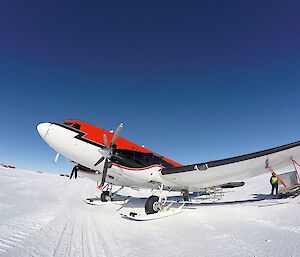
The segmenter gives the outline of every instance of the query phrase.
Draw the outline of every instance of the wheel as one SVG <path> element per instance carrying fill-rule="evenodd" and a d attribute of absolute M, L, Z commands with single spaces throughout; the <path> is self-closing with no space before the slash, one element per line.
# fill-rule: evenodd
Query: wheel
<path fill-rule="evenodd" d="M 150 196 L 147 200 L 145 204 L 145 210 L 146 214 L 150 214 L 157 213 L 159 210 L 159 197 L 157 196 Z"/>
<path fill-rule="evenodd" d="M 106 202 L 111 200 L 109 195 L 109 191 L 103 191 L 100 198 L 102 202 Z"/>

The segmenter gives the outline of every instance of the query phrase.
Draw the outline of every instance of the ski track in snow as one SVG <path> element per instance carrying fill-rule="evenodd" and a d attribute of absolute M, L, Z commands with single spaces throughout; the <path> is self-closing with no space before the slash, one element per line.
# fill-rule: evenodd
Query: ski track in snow
<path fill-rule="evenodd" d="M 22 216 L 15 219 L 10 220 L 7 224 L 0 226 L 1 235 L 0 236 L 0 252 L 5 253 L 11 248 L 22 245 L 23 241 L 30 236 L 35 233 L 47 224 L 53 218 L 53 214 L 50 212 L 38 212 L 34 214 Z"/>
<path fill-rule="evenodd" d="M 116 205 L 95 206 L 84 204 L 83 199 L 99 195 L 94 183 L 85 179 L 72 180 L 52 174 L 39 174 L 27 171 L 16 171 L 12 172 L 0 170 L 0 257 L 25 256 L 71 256 L 88 257 L 105 256 L 109 257 L 118 256 L 122 257 L 149 256 L 205 256 L 209 257 L 228 256 L 246 257 L 255 256 L 277 256 L 281 257 L 294 256 L 300 256 L 298 246 L 300 239 L 300 222 L 299 213 L 300 207 L 298 198 L 290 199 L 272 199 L 256 202 L 247 202 L 227 205 L 217 204 L 185 208 L 181 214 L 162 219 L 143 222 L 135 222 L 121 218 L 117 210 L 121 207 Z M 253 193 L 263 194 L 269 192 L 268 174 L 248 180 L 245 187 L 228 190 L 224 199 L 232 200 L 249 199 Z M 144 200 L 133 200 L 128 206 L 142 209 Z M 128 207 L 124 206 L 122 211 Z"/>

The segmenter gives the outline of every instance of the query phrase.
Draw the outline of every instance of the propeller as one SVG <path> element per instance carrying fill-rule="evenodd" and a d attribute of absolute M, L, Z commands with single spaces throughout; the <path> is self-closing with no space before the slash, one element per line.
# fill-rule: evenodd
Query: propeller
<path fill-rule="evenodd" d="M 75 165 L 72 170 L 70 176 L 70 178 L 71 180 L 74 174 L 74 178 L 77 179 L 77 173 L 78 169 L 79 169 L 77 165 Z"/>
<path fill-rule="evenodd" d="M 102 180 L 100 186 L 103 186 L 105 182 L 107 174 L 107 169 L 109 168 L 110 160 L 110 159 L 113 155 L 113 148 L 118 137 L 123 127 L 123 123 L 120 123 L 115 132 L 109 145 L 108 144 L 108 140 L 106 134 L 103 134 L 104 149 L 98 149 L 99 153 L 103 156 L 93 165 L 96 166 L 98 165 L 105 160 L 102 175 Z"/>

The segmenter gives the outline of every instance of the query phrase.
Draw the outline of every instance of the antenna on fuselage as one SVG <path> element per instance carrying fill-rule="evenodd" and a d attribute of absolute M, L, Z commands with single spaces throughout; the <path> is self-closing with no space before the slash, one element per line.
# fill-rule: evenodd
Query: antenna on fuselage
<path fill-rule="evenodd" d="M 58 159 L 60 155 L 58 151 L 55 157 L 53 162 L 55 163 L 53 164 L 57 164 Z"/>

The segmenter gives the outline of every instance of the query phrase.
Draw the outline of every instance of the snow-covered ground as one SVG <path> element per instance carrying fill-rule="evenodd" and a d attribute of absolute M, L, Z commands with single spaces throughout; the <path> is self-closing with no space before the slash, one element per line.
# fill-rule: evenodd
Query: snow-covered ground
<path fill-rule="evenodd" d="M 136 222 L 121 218 L 118 210 L 120 206 L 116 205 L 94 206 L 85 204 L 83 200 L 89 197 L 93 197 L 99 194 L 93 182 L 86 179 L 69 180 L 68 178 L 53 174 L 31 172 L 18 170 L 12 171 L 1 169 L 0 174 L 0 256 L 142 256 L 273 256 L 300 256 L 300 198 L 278 199 L 268 199 L 260 201 L 250 201 L 248 200 L 265 198 L 270 191 L 269 180 L 269 174 L 249 179 L 244 187 L 227 190 L 223 201 L 245 200 L 239 202 L 211 204 L 185 208 L 181 214 L 162 219 L 143 222 Z M 142 208 L 143 199 L 132 199 L 128 206 Z M 133 191 L 136 196 L 141 193 Z"/>

